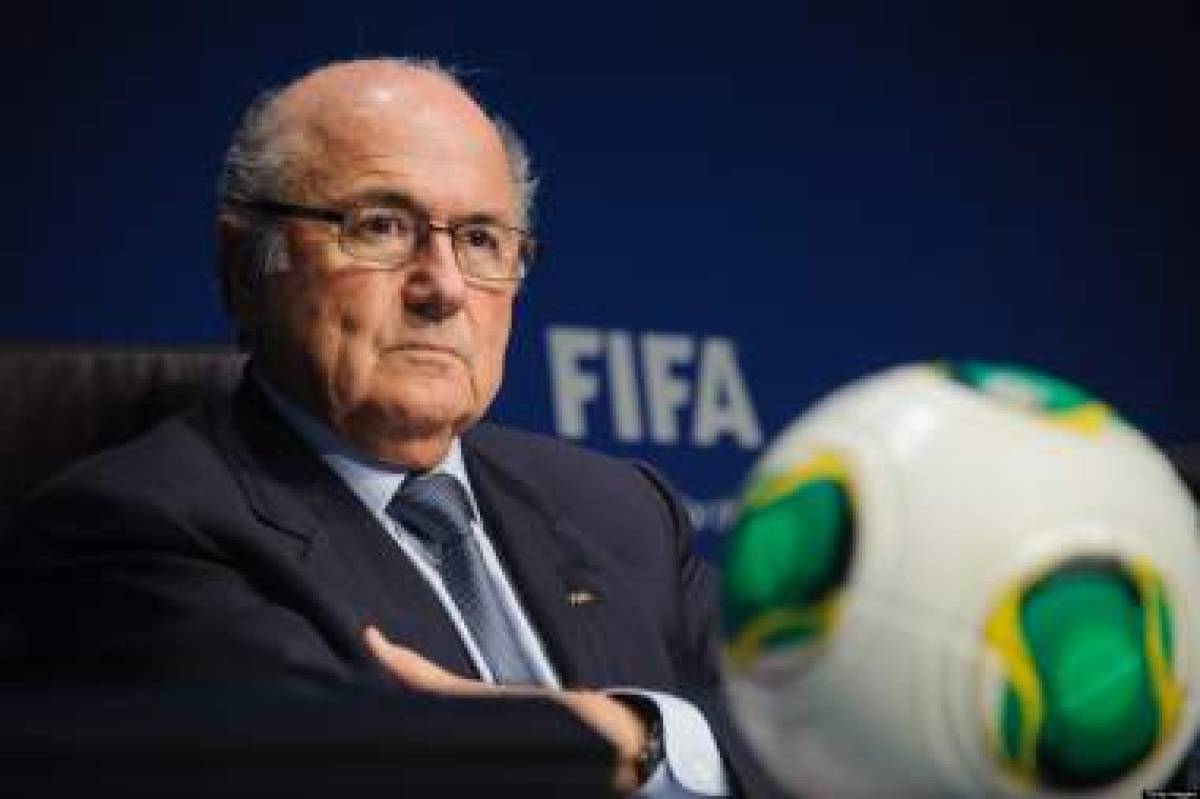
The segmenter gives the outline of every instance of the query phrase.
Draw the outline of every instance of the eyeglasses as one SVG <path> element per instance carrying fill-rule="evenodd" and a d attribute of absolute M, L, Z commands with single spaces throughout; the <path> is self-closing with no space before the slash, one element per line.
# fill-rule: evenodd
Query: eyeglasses
<path fill-rule="evenodd" d="M 428 244 L 433 231 L 444 231 L 449 235 L 459 269 L 466 275 L 483 281 L 498 282 L 515 282 L 525 277 L 536 254 L 536 241 L 527 231 L 491 220 L 468 220 L 443 224 L 435 223 L 418 209 L 399 205 L 374 205 L 352 206 L 343 210 L 320 208 L 270 200 L 245 200 L 226 198 L 223 204 L 271 216 L 309 219 L 337 224 L 339 229 L 338 242 L 343 252 L 352 257 L 384 268 L 398 269 L 409 263 L 416 253 Z"/>

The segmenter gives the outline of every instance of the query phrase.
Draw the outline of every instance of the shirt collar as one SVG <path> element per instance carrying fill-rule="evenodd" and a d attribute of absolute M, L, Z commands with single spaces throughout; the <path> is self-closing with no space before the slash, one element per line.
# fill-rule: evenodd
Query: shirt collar
<path fill-rule="evenodd" d="M 253 378 L 279 412 L 318 455 L 344 482 L 377 518 L 387 519 L 386 507 L 410 472 L 380 460 L 364 452 L 347 442 L 323 422 L 302 409 L 283 395 L 252 369 Z M 477 519 L 478 511 L 465 467 L 460 440 L 455 437 L 446 456 L 431 472 L 446 472 L 457 478 L 466 491 Z"/>

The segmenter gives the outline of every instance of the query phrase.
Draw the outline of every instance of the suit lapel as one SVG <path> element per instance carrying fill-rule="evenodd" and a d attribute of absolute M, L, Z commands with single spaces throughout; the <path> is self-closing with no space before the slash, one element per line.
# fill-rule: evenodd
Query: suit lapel
<path fill-rule="evenodd" d="M 406 645 L 462 676 L 478 676 L 454 626 L 431 588 L 390 536 L 344 484 L 278 414 L 252 380 L 245 379 L 234 401 L 234 416 L 224 435 L 235 473 L 258 520 L 290 541 L 303 584 L 298 593 L 319 598 L 312 608 L 332 645 L 349 659 L 375 667 L 360 638 L 364 624 L 377 624 L 394 643 Z"/>
<path fill-rule="evenodd" d="M 611 674 L 604 640 L 592 621 L 604 600 L 602 578 L 580 543 L 580 536 L 569 520 L 560 517 L 553 504 L 533 486 L 520 478 L 520 466 L 496 456 L 475 436 L 469 433 L 464 440 L 464 455 L 474 494 L 484 517 L 486 528 L 501 558 L 522 605 L 539 634 L 564 686 L 610 684 Z"/>

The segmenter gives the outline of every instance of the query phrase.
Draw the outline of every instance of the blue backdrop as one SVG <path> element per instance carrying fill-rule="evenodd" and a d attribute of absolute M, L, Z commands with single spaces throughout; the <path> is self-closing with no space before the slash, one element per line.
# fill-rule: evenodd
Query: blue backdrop
<path fill-rule="evenodd" d="M 985 12 L 956 5 L 743 4 L 706 9 L 694 4 L 490 5 L 291 1 L 254 3 L 46 5 L 10 20 L 4 52 L 10 113 L 3 129 L 6 286 L 0 332 L 3 339 L 217 345 L 230 341 L 211 280 L 213 185 L 221 153 L 240 110 L 255 93 L 329 59 L 384 53 L 431 55 L 467 68 L 472 84 L 527 137 L 542 182 L 537 220 L 548 254 L 522 294 L 509 374 L 494 416 L 660 464 L 693 501 L 701 524 L 712 534 L 759 445 L 820 394 L 859 374 L 899 361 L 965 355 L 1026 362 L 1068 377 L 1109 399 L 1163 444 L 1200 438 L 1193 304 L 1200 248 L 1191 224 L 1200 169 L 1196 96 L 1198 14 L 1189 3 L 1154 3 L 1120 11 L 1048 4 Z"/>

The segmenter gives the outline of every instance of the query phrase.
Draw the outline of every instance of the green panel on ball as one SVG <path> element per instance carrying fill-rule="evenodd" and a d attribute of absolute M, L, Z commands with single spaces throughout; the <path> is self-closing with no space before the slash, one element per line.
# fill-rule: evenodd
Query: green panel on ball
<path fill-rule="evenodd" d="M 1023 712 L 1019 696 L 1011 684 L 1006 684 L 1003 691 L 1001 709 L 1001 731 L 1000 740 L 1004 756 L 1011 762 L 1017 762 L 1021 758 L 1022 746 L 1026 736 L 1033 733 L 1026 728 L 1030 725 Z"/>
<path fill-rule="evenodd" d="M 940 363 L 940 370 L 952 379 L 1016 410 L 1033 413 L 1057 427 L 1086 436 L 1096 436 L 1109 427 L 1116 415 L 1108 406 L 1080 388 L 1066 381 L 1028 367 L 975 360 L 959 360 Z"/>
<path fill-rule="evenodd" d="M 947 363 L 947 369 L 953 377 L 963 383 L 986 393 L 1009 391 L 1013 397 L 1019 392 L 1025 395 L 1031 405 L 1051 413 L 1067 411 L 1092 402 L 1096 399 L 1080 388 L 1066 381 L 1024 366 L 976 360 L 962 360 Z"/>
<path fill-rule="evenodd" d="M 841 587 L 848 569 L 853 545 L 854 517 L 849 491 L 837 478 L 818 478 L 799 483 L 794 489 L 761 505 L 748 507 L 736 523 L 729 540 L 722 583 L 725 633 L 733 649 L 772 649 L 803 642 L 824 632 L 829 617 L 820 607 Z"/>
<path fill-rule="evenodd" d="M 1170 609 L 1164 596 L 1160 594 L 1154 600 L 1154 611 L 1157 615 L 1159 627 L 1159 634 L 1167 667 L 1174 667 L 1174 643 Z"/>
<path fill-rule="evenodd" d="M 1062 568 L 1032 586 L 1025 595 L 1020 614 L 1024 638 L 1040 678 L 1044 715 L 1037 737 L 1036 764 L 1039 782 L 1060 787 L 1083 788 L 1107 784 L 1124 776 L 1153 750 L 1159 733 L 1160 717 L 1145 646 L 1145 618 L 1137 588 L 1118 565 L 1087 563 Z"/>

